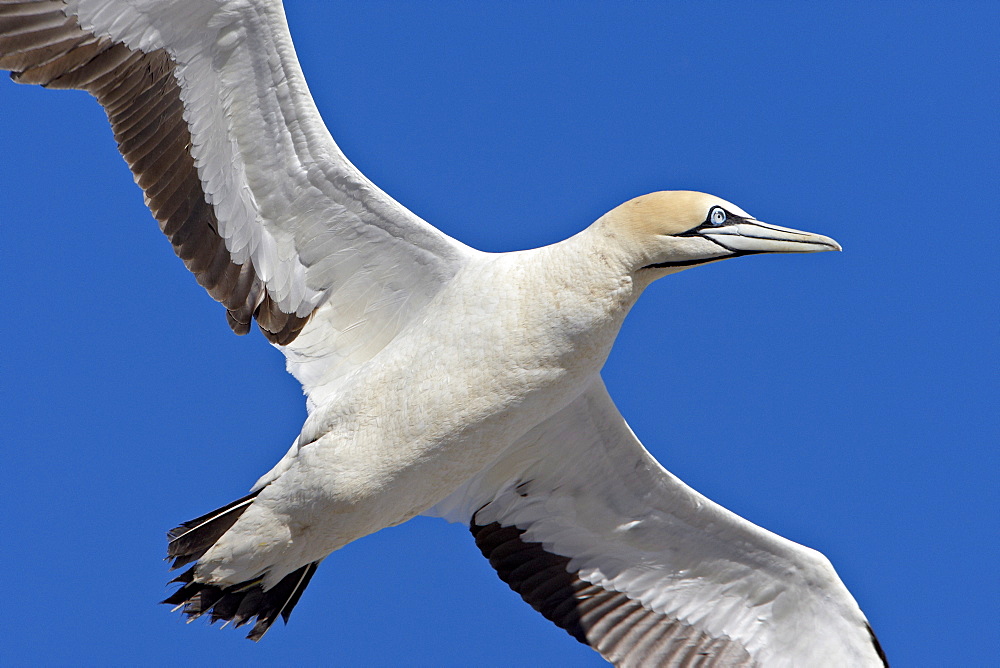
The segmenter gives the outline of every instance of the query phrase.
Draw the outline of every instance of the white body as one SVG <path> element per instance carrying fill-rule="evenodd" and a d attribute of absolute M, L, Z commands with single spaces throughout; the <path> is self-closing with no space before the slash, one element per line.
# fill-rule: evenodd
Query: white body
<path fill-rule="evenodd" d="M 372 361 L 346 377 L 330 401 L 312 411 L 291 453 L 255 487 L 268 486 L 230 532 L 202 560 L 207 575 L 238 583 L 275 564 L 269 577 L 275 582 L 292 570 L 375 530 L 399 523 L 427 510 L 491 463 L 527 431 L 567 405 L 597 378 L 624 318 L 644 286 L 635 284 L 622 262 L 595 261 L 591 230 L 559 245 L 516 253 L 475 255 L 425 309 L 426 316 L 405 329 Z M 295 522 L 310 527 L 302 533 L 287 525 L 286 516 L 294 505 Z M 261 549 L 260 535 L 274 536 L 275 554 Z"/>
<path fill-rule="evenodd" d="M 287 455 L 254 486 L 257 494 L 181 526 L 172 535 L 178 561 L 196 564 L 180 578 L 179 603 L 192 618 L 206 612 L 241 624 L 256 615 L 255 640 L 292 607 L 319 560 L 352 541 L 425 512 L 465 523 L 502 578 L 543 614 L 616 664 L 636 665 L 815 666 L 881 666 L 880 651 L 863 615 L 825 557 L 740 519 L 687 487 L 652 459 L 625 424 L 605 390 L 599 374 L 626 314 L 650 282 L 689 267 L 747 254 L 840 250 L 828 237 L 767 225 L 719 197 L 682 191 L 653 193 L 623 204 L 571 239 L 545 248 L 504 254 L 480 253 L 442 234 L 380 191 L 351 165 L 327 132 L 307 90 L 278 0 L 4 0 L 0 5 L 0 64 L 24 82 L 89 90 L 106 106 L 118 143 L 162 228 L 205 289 L 226 306 L 233 330 L 245 332 L 251 315 L 280 348 L 307 395 L 309 417 Z M 266 613 L 253 607 L 303 573 Z"/>

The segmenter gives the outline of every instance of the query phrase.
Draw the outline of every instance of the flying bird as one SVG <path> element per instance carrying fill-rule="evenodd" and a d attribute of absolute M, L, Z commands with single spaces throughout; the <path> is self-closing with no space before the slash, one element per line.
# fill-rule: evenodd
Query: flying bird
<path fill-rule="evenodd" d="M 746 255 L 841 250 L 829 237 L 764 223 L 723 198 L 689 191 L 658 191 L 623 203 L 571 238 L 543 248 L 507 253 L 479 252 L 443 234 L 382 192 L 347 161 L 320 118 L 298 64 L 279 0 L 0 0 L 0 64 L 17 82 L 87 90 L 104 106 L 121 151 L 163 232 L 199 283 L 224 307 L 231 330 L 244 335 L 255 325 L 284 355 L 307 396 L 308 418 L 287 453 L 243 498 L 172 529 L 167 547 L 179 587 L 167 600 L 189 617 L 250 626 L 249 639 L 260 640 L 280 615 L 286 620 L 324 557 L 355 540 L 423 513 L 464 523 L 500 578 L 541 614 L 618 666 L 881 666 L 886 659 L 862 611 L 823 555 L 758 527 L 705 498 L 664 469 L 640 444 L 609 396 L 599 374 L 625 317 L 644 289 L 656 280 L 692 267 Z"/>

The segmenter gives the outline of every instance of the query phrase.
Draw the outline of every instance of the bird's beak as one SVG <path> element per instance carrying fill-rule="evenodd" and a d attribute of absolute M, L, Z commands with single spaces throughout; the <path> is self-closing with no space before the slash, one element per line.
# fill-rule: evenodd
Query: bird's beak
<path fill-rule="evenodd" d="M 708 227 L 700 230 L 699 234 L 712 241 L 737 254 L 768 253 L 800 253 L 843 250 L 835 240 L 825 236 L 772 225 L 754 220 L 741 220 L 740 222 L 716 227 Z"/>

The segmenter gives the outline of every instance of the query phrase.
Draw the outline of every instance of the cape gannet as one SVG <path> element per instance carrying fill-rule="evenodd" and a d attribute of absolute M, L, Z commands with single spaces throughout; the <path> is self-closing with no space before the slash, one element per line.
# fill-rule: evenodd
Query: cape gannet
<path fill-rule="evenodd" d="M 104 106 L 123 154 L 162 229 L 201 285 L 225 307 L 232 330 L 245 334 L 253 321 L 282 352 L 307 395 L 309 417 L 287 454 L 244 498 L 171 530 L 168 551 L 174 567 L 188 566 L 168 600 L 189 616 L 253 625 L 248 637 L 259 640 L 279 615 L 287 619 L 322 558 L 351 541 L 423 513 L 465 523 L 498 575 L 539 612 L 617 665 L 883 666 L 885 658 L 863 614 L 824 556 L 757 527 L 706 499 L 667 472 L 646 452 L 615 408 L 599 372 L 628 310 L 651 281 L 693 266 L 748 254 L 840 250 L 828 237 L 765 224 L 720 198 L 693 192 L 656 192 L 626 202 L 565 242 L 534 250 L 497 254 L 480 253 L 442 234 L 381 192 L 348 162 L 323 125 L 299 69 L 280 3 L 274 0 L 0 0 L 0 63 L 19 82 L 88 90 Z"/>

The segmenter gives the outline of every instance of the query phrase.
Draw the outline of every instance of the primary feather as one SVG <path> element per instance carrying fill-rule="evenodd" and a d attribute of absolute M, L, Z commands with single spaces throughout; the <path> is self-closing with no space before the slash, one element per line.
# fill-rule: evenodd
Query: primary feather
<path fill-rule="evenodd" d="M 0 62 L 19 82 L 88 90 L 105 107 L 119 146 L 162 229 L 200 284 L 224 306 L 232 330 L 245 334 L 253 321 L 281 349 L 308 396 L 309 417 L 287 455 L 243 498 L 170 531 L 168 553 L 175 568 L 190 564 L 168 601 L 189 616 L 253 625 L 248 637 L 258 641 L 280 615 L 286 620 L 323 557 L 356 539 L 424 512 L 465 523 L 502 579 L 547 618 L 619 665 L 815 666 L 880 665 L 885 659 L 863 615 L 825 557 L 749 523 L 693 491 L 661 467 L 641 446 L 608 397 L 599 374 L 624 317 L 649 283 L 686 268 L 748 254 L 840 250 L 830 238 L 762 223 L 729 202 L 701 193 L 661 191 L 626 202 L 571 239 L 548 247 L 506 254 L 480 253 L 440 233 L 379 190 L 346 159 L 320 120 L 297 61 L 278 0 L 0 0 Z"/>

